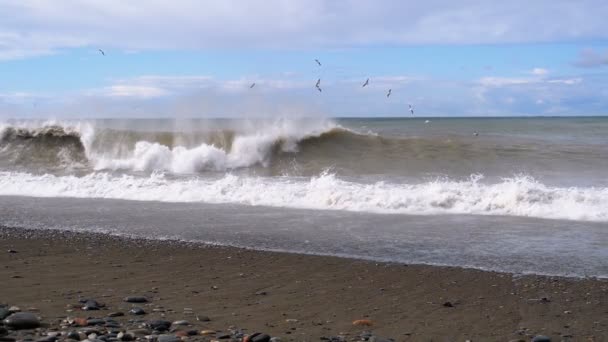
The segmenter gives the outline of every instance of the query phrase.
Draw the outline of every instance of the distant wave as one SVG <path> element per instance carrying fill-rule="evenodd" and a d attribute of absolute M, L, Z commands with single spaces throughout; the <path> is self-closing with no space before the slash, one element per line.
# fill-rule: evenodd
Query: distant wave
<path fill-rule="evenodd" d="M 172 179 L 156 172 L 148 177 L 138 177 L 127 175 L 116 176 L 104 172 L 90 174 L 83 177 L 69 176 L 37 175 L 18 172 L 0 172 L 0 195 L 9 195 L 43 197 L 102 198 L 147 201 L 224 203 L 329 210 L 342 210 L 360 212 L 431 215 L 438 214 L 506 215 L 555 219 L 608 222 L 608 188 L 549 187 L 528 176 L 511 177 L 493 184 L 479 183 L 480 176 L 474 176 L 466 181 L 440 180 L 418 184 L 398 184 L 381 182 L 366 184 L 346 181 L 327 173 L 311 178 L 253 177 L 228 174 L 216 179 Z"/>
<path fill-rule="evenodd" d="M 277 120 L 258 127 L 246 128 L 239 131 L 232 129 L 221 129 L 185 132 L 119 130 L 113 129 L 96 129 L 92 123 L 45 123 L 39 124 L 31 123 L 0 126 L 0 154 L 18 164 L 42 164 L 46 162 L 50 168 L 64 166 L 71 162 L 88 165 L 95 170 L 169 171 L 175 173 L 194 173 L 206 171 L 223 171 L 260 165 L 266 168 L 281 153 L 296 153 L 302 140 L 309 141 L 326 135 L 343 134 L 356 134 L 330 121 L 313 121 Z M 61 154 L 69 156 L 68 160 L 55 158 Z"/>

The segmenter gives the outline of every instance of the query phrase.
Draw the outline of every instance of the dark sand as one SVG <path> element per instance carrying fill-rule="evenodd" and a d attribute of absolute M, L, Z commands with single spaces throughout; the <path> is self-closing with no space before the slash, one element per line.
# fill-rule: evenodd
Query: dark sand
<path fill-rule="evenodd" d="M 164 307 L 166 320 L 185 319 L 196 323 L 196 328 L 224 330 L 231 326 L 242 328 L 248 332 L 261 331 L 288 341 L 317 340 L 346 333 L 347 340 L 356 338 L 361 331 L 370 330 L 376 335 L 403 341 L 505 341 L 521 339 L 527 341 L 536 334 L 548 335 L 555 341 L 608 341 L 608 281 L 513 275 L 456 268 L 380 263 L 339 258 L 255 251 L 172 242 L 130 240 L 102 235 L 8 229 L 2 228 L 0 232 L 0 302 L 27 308 L 35 307 L 46 322 L 55 322 L 64 317 L 102 317 L 112 311 L 128 311 L 131 305 L 121 300 L 128 295 L 146 295 L 153 301 L 143 306 L 149 313 L 145 319 L 160 318 L 161 313 L 151 311 L 158 306 Z M 85 312 L 67 307 L 84 297 L 106 303 L 107 311 Z M 196 318 L 183 312 L 185 308 L 192 308 L 195 314 L 209 316 L 210 322 L 196 322 Z M 369 319 L 374 322 L 371 328 L 352 326 L 355 319 Z M 133 319 L 127 315 L 117 320 Z M 449 301 L 454 307 L 443 306 Z M 10 248 L 18 253 L 7 253 Z"/>

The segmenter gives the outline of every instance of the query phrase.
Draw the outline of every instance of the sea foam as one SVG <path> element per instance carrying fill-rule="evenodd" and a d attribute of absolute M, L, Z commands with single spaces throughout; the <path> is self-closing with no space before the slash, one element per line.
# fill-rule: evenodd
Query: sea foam
<path fill-rule="evenodd" d="M 502 215 L 587 221 L 608 222 L 608 188 L 554 187 L 548 186 L 528 176 L 516 176 L 491 184 L 482 183 L 479 175 L 464 181 L 440 180 L 415 184 L 377 182 L 373 183 L 360 183 L 341 179 L 334 174 L 326 173 L 310 178 L 241 176 L 229 174 L 216 178 L 201 178 L 177 179 L 158 173 L 143 177 L 131 175 L 114 175 L 104 172 L 96 172 L 82 177 L 72 176 L 38 175 L 19 172 L 0 172 L 0 195 L 51 197 L 100 198 L 145 201 L 220 203 L 326 210 L 339 210 L 388 214 L 408 214 L 425 215 L 448 214 Z M 150 163 L 165 162 L 161 160 L 155 160 Z"/>

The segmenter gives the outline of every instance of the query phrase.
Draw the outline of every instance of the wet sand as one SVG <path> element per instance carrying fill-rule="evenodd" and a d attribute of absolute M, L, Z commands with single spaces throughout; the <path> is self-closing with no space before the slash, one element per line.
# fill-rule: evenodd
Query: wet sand
<path fill-rule="evenodd" d="M 608 280 L 513 275 L 457 268 L 373 262 L 343 258 L 257 251 L 168 241 L 148 241 L 112 237 L 107 235 L 0 228 L 0 303 L 36 309 L 45 322 L 56 322 L 66 317 L 102 317 L 113 311 L 127 312 L 133 304 L 123 302 L 123 297 L 131 295 L 147 296 L 152 301 L 141 306 L 149 313 L 143 319 L 164 318 L 172 321 L 186 319 L 193 323 L 196 329 L 226 330 L 230 325 L 251 332 L 261 331 L 286 341 L 317 341 L 324 337 L 344 336 L 346 340 L 358 340 L 361 332 L 367 329 L 375 335 L 400 341 L 491 341 L 528 340 L 539 334 L 550 336 L 553 341 L 608 341 Z M 87 312 L 72 307 L 81 298 L 93 298 L 106 305 L 103 311 Z M 352 321 L 367 318 L 373 326 L 354 326 Z M 196 315 L 210 317 L 210 322 L 196 322 Z M 116 319 L 126 321 L 134 318 L 128 315 Z M 192 308 L 193 314 L 184 313 L 184 308 Z"/>

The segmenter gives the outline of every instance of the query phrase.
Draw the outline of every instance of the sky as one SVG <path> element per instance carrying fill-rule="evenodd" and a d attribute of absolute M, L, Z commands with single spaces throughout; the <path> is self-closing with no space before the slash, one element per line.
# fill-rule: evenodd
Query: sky
<path fill-rule="evenodd" d="M 352 116 L 407 116 L 410 103 L 418 116 L 608 115 L 608 19 L 608 1 L 518 0 L 508 1 L 468 0 L 429 0 L 425 1 L 393 0 L 364 1 L 360 0 L 131 0 L 0 0 L 0 117 L 221 117 L 297 115 Z M 321 91 L 314 87 L 319 78 Z M 369 86 L 361 86 L 369 78 Z"/>

